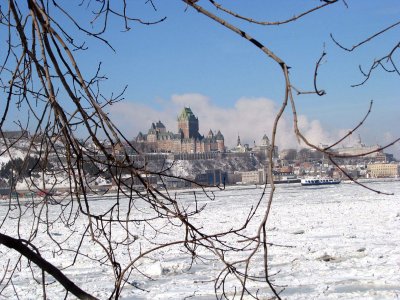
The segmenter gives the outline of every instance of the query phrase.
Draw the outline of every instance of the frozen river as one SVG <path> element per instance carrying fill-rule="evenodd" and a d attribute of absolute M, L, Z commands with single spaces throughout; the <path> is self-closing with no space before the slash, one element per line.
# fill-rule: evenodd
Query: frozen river
<path fill-rule="evenodd" d="M 400 181 L 368 182 L 369 187 L 395 195 L 377 194 L 350 183 L 321 187 L 303 187 L 297 184 L 277 186 L 268 224 L 268 241 L 272 244 L 269 248 L 269 264 L 272 282 L 281 293 L 282 299 L 398 299 L 400 295 Z M 172 246 L 139 261 L 124 288 L 121 298 L 128 299 L 215 299 L 214 280 L 223 266 L 206 251 L 192 266 L 190 257 L 178 246 Z M 198 196 L 198 205 L 207 203 L 205 210 L 195 221 L 209 232 L 227 230 L 242 223 L 249 212 L 250 207 L 259 199 L 262 189 L 254 187 L 240 188 L 236 187 L 216 192 L 216 199 L 212 201 L 205 197 Z M 82 246 L 82 257 L 78 256 L 74 266 L 63 271 L 84 290 L 102 299 L 108 298 L 113 287 L 112 272 L 104 266 L 100 266 L 88 257 L 95 257 L 99 250 L 88 242 Z M 32 279 L 26 260 L 22 259 L 19 269 L 12 277 L 12 283 L 5 288 L 3 279 L 0 297 L 16 298 L 16 293 L 22 299 L 37 299 L 42 297 L 42 287 Z M 67 267 L 75 257 L 46 248 L 47 243 L 45 237 L 41 245 L 41 254 L 58 267 Z M 132 234 L 136 236 L 143 251 L 151 242 L 151 229 L 132 225 Z M 6 268 L 9 258 L 12 264 L 17 253 L 0 246 L 2 271 Z M 53 283 L 48 286 L 48 295 L 52 294 L 51 299 L 63 299 L 65 295 L 61 286 Z M 54 239 L 66 239 L 65 233 L 54 217 L 55 222 L 50 229 Z M 15 236 L 15 220 L 8 220 L 1 226 L 1 232 Z M 255 283 L 251 288 L 259 290 L 260 299 L 265 299 L 271 293 L 263 283 Z M 254 256 L 253 274 L 262 275 L 261 252 Z M 168 240 L 177 233 L 166 226 L 161 235 L 157 235 L 157 242 Z M 93 200 L 91 204 L 99 210 L 105 209 L 113 200 L 109 198 L 104 200 Z M 183 193 L 177 195 L 184 205 L 193 205 L 191 193 Z M 255 217 L 246 230 L 249 235 L 256 230 L 261 215 Z M 129 252 L 120 254 L 120 261 L 129 260 Z M 6 210 L 3 202 L 0 213 L 2 221 Z M 240 258 L 240 254 L 234 254 L 226 259 L 236 260 Z M 75 236 L 66 243 L 78 243 L 79 239 Z M 54 212 L 50 209 L 48 214 L 58 214 L 55 207 Z M 24 229 L 21 225 L 20 235 L 24 236 Z M 144 231 L 149 239 L 141 238 Z M 15 218 L 15 211 L 8 214 Z M 74 226 L 80 227 L 79 219 Z M 32 273 L 39 271 L 34 266 Z M 4 278 L 10 277 L 9 271 Z"/>

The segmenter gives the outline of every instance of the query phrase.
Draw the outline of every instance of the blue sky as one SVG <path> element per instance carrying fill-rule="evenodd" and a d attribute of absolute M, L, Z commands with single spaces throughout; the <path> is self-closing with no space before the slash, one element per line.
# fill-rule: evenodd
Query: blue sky
<path fill-rule="evenodd" d="M 163 120 L 168 130 L 176 132 L 176 117 L 184 106 L 191 106 L 200 121 L 200 130 L 204 135 L 210 129 L 222 131 L 229 146 L 235 144 L 237 133 L 246 143 L 258 142 L 264 133 L 270 136 L 271 124 L 283 97 L 283 78 L 278 66 L 260 51 L 243 39 L 178 1 L 153 0 L 157 11 L 143 0 L 128 1 L 128 15 L 150 21 L 167 16 L 165 21 L 157 25 L 147 26 L 132 22 L 130 31 L 122 33 L 123 23 L 119 20 L 110 18 L 110 27 L 105 36 L 115 48 L 115 52 L 100 42 L 81 35 L 80 39 L 85 40 L 90 50 L 76 54 L 84 74 L 93 74 L 96 70 L 98 61 L 102 61 L 102 71 L 109 79 L 103 86 L 105 95 L 122 90 L 127 85 L 125 100 L 109 109 L 110 115 L 129 138 L 135 137 L 139 131 L 146 132 L 153 121 Z M 370 100 L 374 100 L 373 112 L 359 133 L 366 144 L 384 144 L 389 140 L 400 136 L 399 123 L 400 108 L 398 86 L 400 77 L 377 70 L 369 82 L 358 88 L 350 88 L 351 84 L 358 83 L 363 79 L 358 69 L 359 64 L 368 67 L 374 59 L 385 55 L 399 40 L 400 26 L 353 52 L 348 53 L 337 47 L 329 37 L 330 32 L 346 46 L 350 46 L 393 23 L 399 21 L 400 7 L 398 0 L 346 0 L 348 9 L 342 1 L 322 9 L 290 24 L 273 27 L 253 25 L 227 17 L 227 20 L 237 25 L 263 43 L 290 66 L 292 84 L 302 90 L 312 90 L 314 66 L 324 49 L 327 53 L 319 72 L 318 86 L 326 91 L 327 95 L 323 97 L 312 95 L 296 96 L 297 107 L 301 118 L 301 127 L 312 141 L 326 143 L 333 142 L 342 134 L 358 124 L 367 110 Z M 221 1 L 223 5 L 259 20 L 273 21 L 289 17 L 322 3 L 318 1 L 303 0 L 267 1 L 250 0 L 243 1 Z M 291 133 L 290 111 L 280 126 L 281 134 L 277 136 L 280 148 L 297 147 L 297 142 Z M 78 9 L 74 12 L 84 26 L 88 27 L 88 11 Z M 205 0 L 199 0 L 199 4 L 224 17 Z M 400 146 L 390 149 L 400 158 Z M 74 6 L 82 1 L 71 1 L 68 5 Z M 357 135 L 347 143 L 355 141 Z"/>

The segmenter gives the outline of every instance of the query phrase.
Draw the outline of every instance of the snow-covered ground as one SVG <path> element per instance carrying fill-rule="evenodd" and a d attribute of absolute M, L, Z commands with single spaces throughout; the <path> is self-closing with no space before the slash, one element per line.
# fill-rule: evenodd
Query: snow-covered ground
<path fill-rule="evenodd" d="M 276 192 L 268 225 L 268 241 L 273 244 L 269 249 L 269 260 L 271 279 L 281 292 L 282 299 L 400 299 L 400 181 L 368 182 L 370 187 L 386 192 L 394 192 L 393 196 L 374 193 L 353 184 L 345 183 L 336 186 L 316 187 L 303 187 L 297 184 L 277 186 Z M 123 299 L 215 299 L 214 280 L 223 266 L 207 252 L 202 252 L 203 258 L 191 265 L 190 257 L 183 253 L 180 246 L 167 248 L 141 261 L 129 279 L 122 294 Z M 204 197 L 198 198 L 199 203 L 207 203 L 206 211 L 194 221 L 204 226 L 204 230 L 224 230 L 241 224 L 263 190 L 255 187 L 242 188 L 236 187 L 216 192 L 216 199 L 211 201 Z M 86 257 L 79 257 L 75 266 L 64 270 L 65 274 L 86 291 L 102 299 L 107 298 L 113 287 L 112 274 L 107 266 L 100 266 Z M 42 297 L 42 287 L 32 279 L 26 260 L 22 260 L 19 270 L 13 277 L 12 282 L 20 299 L 37 299 Z M 65 267 L 70 263 L 74 256 L 48 249 L 44 238 L 40 250 L 43 255 L 56 266 Z M 0 246 L 0 269 L 4 270 L 8 260 L 16 257 L 16 253 Z M 62 299 L 65 295 L 60 285 L 52 284 L 48 286 L 48 296 L 52 299 Z M 54 239 L 66 239 L 63 226 L 56 222 L 49 228 Z M 251 270 L 256 275 L 262 275 L 261 252 L 256 254 Z M 103 210 L 112 202 L 112 198 L 92 200 L 93 209 Z M 81 252 L 94 257 L 99 249 L 91 243 L 84 243 Z M 141 237 L 142 228 L 132 225 L 132 234 L 137 235 L 143 249 L 150 244 Z M 15 235 L 15 223 L 7 221 L 0 230 L 4 233 Z M 270 291 L 264 284 L 253 284 L 264 300 Z M 16 298 L 13 288 L 11 284 L 1 292 L 0 297 Z M 166 226 L 166 232 L 158 236 L 158 241 L 168 240 L 176 233 Z M 177 196 L 189 206 L 192 202 L 191 193 L 183 193 Z M 254 232 L 261 216 L 257 216 L 247 229 L 248 233 Z M 59 212 L 56 205 L 49 207 L 48 215 L 52 218 Z M 4 218 L 6 204 L 1 202 L 0 221 Z M 129 253 L 120 253 L 120 261 L 128 261 Z M 239 259 L 239 254 L 234 254 L 226 259 L 233 261 Z M 75 237 L 66 242 L 72 244 L 80 242 Z"/>
<path fill-rule="evenodd" d="M 0 145 L 0 153 L 3 155 L 0 155 L 0 168 L 2 164 L 6 164 L 10 159 L 10 152 L 6 151 L 6 147 L 2 145 Z M 25 158 L 25 152 L 18 149 L 14 149 L 14 147 L 11 151 L 12 155 L 14 159 L 18 158 L 23 159 Z"/>

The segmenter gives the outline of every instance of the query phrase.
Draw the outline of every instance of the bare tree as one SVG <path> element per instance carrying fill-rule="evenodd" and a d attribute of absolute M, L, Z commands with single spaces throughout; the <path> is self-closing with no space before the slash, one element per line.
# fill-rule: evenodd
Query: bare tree
<path fill-rule="evenodd" d="M 201 186 L 201 196 L 194 192 L 191 206 L 165 187 L 160 189 L 152 184 L 151 177 L 162 181 L 171 176 L 168 165 L 159 170 L 150 170 L 145 163 L 136 160 L 140 153 L 119 130 L 105 112 L 106 107 L 122 99 L 124 91 L 110 96 L 102 94 L 101 83 L 105 78 L 101 73 L 100 65 L 92 77 L 83 74 L 75 57 L 75 51 L 90 51 L 84 43 L 77 43 L 74 34 L 84 34 L 112 47 L 105 37 L 111 17 L 123 20 L 123 29 L 128 31 L 132 22 L 151 26 L 165 19 L 147 21 L 128 15 L 129 1 L 82 1 L 78 8 L 92 12 L 92 22 L 98 30 L 86 28 L 61 1 L 35 0 L 19 1 L 9 0 L 8 4 L 0 7 L 3 38 L 1 73 L 2 111 L 0 130 L 5 149 L 1 154 L 10 156 L 13 163 L 13 150 L 24 137 L 11 140 L 4 137 L 3 129 L 13 109 L 18 109 L 23 117 L 13 123 L 21 132 L 34 128 L 23 165 L 28 166 L 31 157 L 37 158 L 35 169 L 30 167 L 25 177 L 21 168 L 11 172 L 11 190 L 15 190 L 16 183 L 23 179 L 32 190 L 42 191 L 42 197 L 24 202 L 10 198 L 0 223 L 0 243 L 18 254 L 6 262 L 2 277 L 0 295 L 7 289 L 15 289 L 12 278 L 23 269 L 28 269 L 36 283 L 42 287 L 44 299 L 54 291 L 47 273 L 64 287 L 65 297 L 70 293 L 81 299 L 96 299 L 95 295 L 89 295 L 79 287 L 79 280 L 65 275 L 81 260 L 91 260 L 99 269 L 93 272 L 99 272 L 104 268 L 111 270 L 113 286 L 109 298 L 117 299 L 121 297 L 125 286 L 132 283 L 132 278 L 141 273 L 140 262 L 165 249 L 176 247 L 194 263 L 202 259 L 205 252 L 222 263 L 223 267 L 215 280 L 215 291 L 217 298 L 259 298 L 257 291 L 251 288 L 251 281 L 263 281 L 270 290 L 270 295 L 280 299 L 280 289 L 273 285 L 269 271 L 267 223 L 273 201 L 275 187 L 272 180 L 240 225 L 235 224 L 228 230 L 207 229 L 198 224 L 197 219 L 203 217 L 205 209 L 197 197 L 215 198 L 213 193 Z M 263 26 L 274 26 L 293 22 L 331 6 L 346 3 L 338 0 L 327 1 L 284 20 L 274 21 L 258 21 L 225 7 L 213 0 L 207 1 L 216 8 L 216 14 L 202 6 L 201 1 L 183 0 L 188 9 L 194 9 L 234 33 L 245 42 L 252 44 L 280 67 L 285 84 L 281 107 L 274 121 L 268 163 L 269 177 L 273 178 L 273 165 L 272 152 L 276 143 L 277 128 L 283 113 L 290 107 L 293 117 L 294 131 L 299 140 L 308 146 L 322 152 L 334 162 L 335 154 L 330 147 L 322 148 L 308 141 L 298 127 L 295 96 L 312 93 L 322 96 L 326 93 L 317 87 L 317 76 L 323 53 L 315 65 L 314 90 L 307 92 L 300 91 L 292 85 L 288 64 L 268 47 L 240 28 L 240 24 L 248 22 Z M 91 182 L 101 177 L 107 178 L 116 184 L 116 191 L 99 196 L 109 199 L 103 207 L 93 205 Z M 374 62 L 368 71 L 362 71 L 367 81 L 378 65 L 389 72 L 398 74 L 394 53 L 399 48 L 398 43 L 386 56 Z M 336 42 L 343 49 L 352 51 L 395 27 L 397 23 L 373 35 L 349 49 Z M 264 270 L 262 278 L 252 273 L 252 265 L 259 262 L 258 252 L 261 251 Z M 249 233 L 245 229 L 256 217 L 261 216 L 256 231 Z M 61 184 L 67 187 L 65 195 L 55 195 L 51 192 Z M 229 259 L 230 253 L 241 253 L 242 259 L 234 261 Z M 67 263 L 62 266 L 51 263 L 56 256 Z M 70 32 L 61 20 L 73 23 L 75 31 Z M 157 1 L 151 0 L 142 2 L 156 9 Z M 239 25 L 229 24 L 227 16 L 233 17 Z M 86 252 L 88 243 L 95 251 Z M 15 228 L 15 232 L 6 232 L 10 226 Z M 380 149 L 384 149 L 400 140 L 396 140 Z M 234 281 L 233 287 L 227 285 L 228 280 Z M 363 124 L 362 120 L 352 132 Z M 167 236 L 172 231 L 176 234 Z"/>

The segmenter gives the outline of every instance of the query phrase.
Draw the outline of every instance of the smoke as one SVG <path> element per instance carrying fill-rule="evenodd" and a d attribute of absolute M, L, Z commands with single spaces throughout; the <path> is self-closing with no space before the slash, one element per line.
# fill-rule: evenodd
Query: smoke
<path fill-rule="evenodd" d="M 400 142 L 397 142 L 392 146 L 383 151 L 385 152 L 392 153 L 396 159 L 400 159 Z M 381 146 L 385 146 L 389 144 L 390 144 L 399 137 L 394 136 L 391 132 L 385 132 L 383 135 L 383 143 L 385 143 Z"/>
<path fill-rule="evenodd" d="M 303 115 L 298 115 L 298 125 L 299 129 L 309 142 L 317 145 L 321 144 L 328 145 L 332 143 L 336 140 L 332 133 L 327 132 L 322 126 L 319 120 L 313 120 L 309 121 L 307 117 Z"/>

